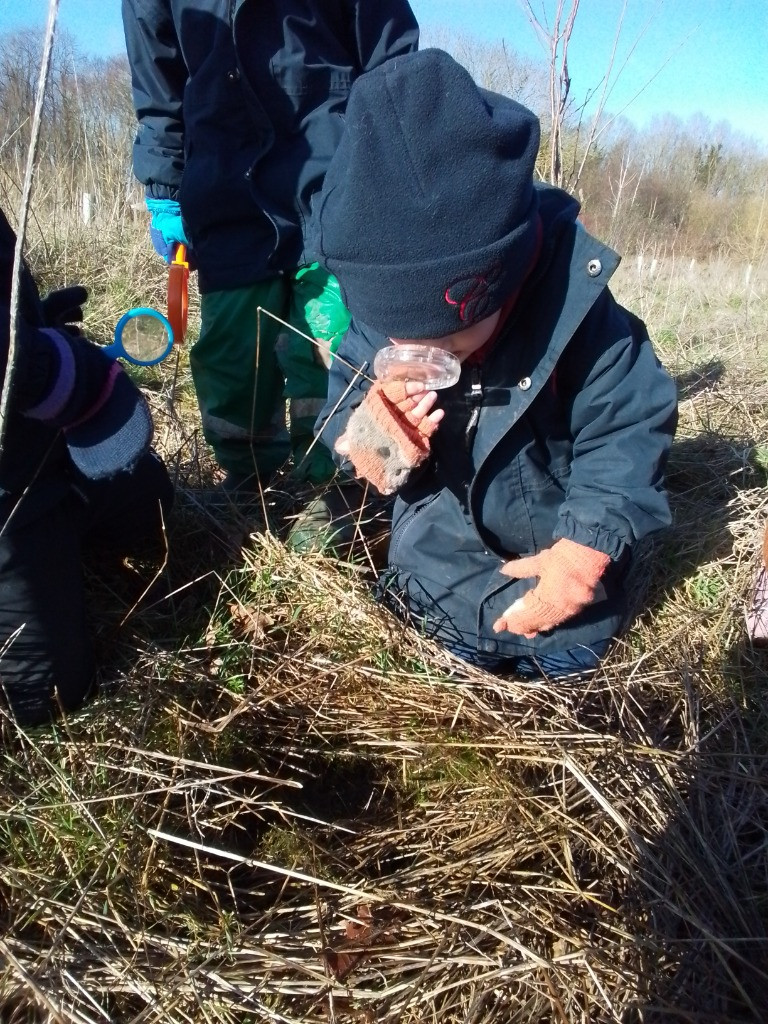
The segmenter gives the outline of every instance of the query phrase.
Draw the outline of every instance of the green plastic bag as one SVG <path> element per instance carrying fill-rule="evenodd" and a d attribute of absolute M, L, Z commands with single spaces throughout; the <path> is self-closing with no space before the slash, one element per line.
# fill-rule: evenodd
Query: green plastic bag
<path fill-rule="evenodd" d="M 316 262 L 299 269 L 294 276 L 294 284 L 292 305 L 295 316 L 290 317 L 292 324 L 302 330 L 301 318 L 306 326 L 305 333 L 319 340 L 327 342 L 331 354 L 335 353 L 349 325 L 350 315 L 343 302 L 338 281 Z"/>

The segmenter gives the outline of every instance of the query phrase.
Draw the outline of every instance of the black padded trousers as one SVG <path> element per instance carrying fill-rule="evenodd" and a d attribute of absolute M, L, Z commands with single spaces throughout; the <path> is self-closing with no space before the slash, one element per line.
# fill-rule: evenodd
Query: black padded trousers
<path fill-rule="evenodd" d="M 11 495 L 0 500 L 0 684 L 5 700 L 19 725 L 35 725 L 50 720 L 61 709 L 68 711 L 80 707 L 95 687 L 96 668 L 87 617 L 82 557 L 93 544 L 118 556 L 138 554 L 161 539 L 161 525 L 172 501 L 173 489 L 164 465 L 154 453 L 147 454 L 134 469 L 107 480 L 91 481 L 71 469 L 59 500 L 35 515 L 34 484 L 18 511 Z"/>

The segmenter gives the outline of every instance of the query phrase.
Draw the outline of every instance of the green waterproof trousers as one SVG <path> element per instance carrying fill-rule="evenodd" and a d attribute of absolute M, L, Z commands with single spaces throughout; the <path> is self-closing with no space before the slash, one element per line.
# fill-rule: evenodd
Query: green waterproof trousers
<path fill-rule="evenodd" d="M 329 451 L 313 437 L 314 423 L 327 397 L 327 367 L 349 324 L 349 315 L 341 299 L 338 282 L 315 263 L 294 272 L 255 283 L 249 287 L 201 294 L 201 335 L 190 351 L 190 363 L 205 435 L 220 466 L 230 473 L 246 476 L 255 473 L 265 481 L 293 455 L 293 474 L 299 479 L 319 484 L 331 479 L 335 469 Z"/>

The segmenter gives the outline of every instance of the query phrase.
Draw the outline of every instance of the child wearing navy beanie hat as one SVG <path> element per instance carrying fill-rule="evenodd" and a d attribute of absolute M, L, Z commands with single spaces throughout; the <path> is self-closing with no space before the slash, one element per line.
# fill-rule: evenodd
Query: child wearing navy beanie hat
<path fill-rule="evenodd" d="M 315 428 L 343 467 L 385 494 L 396 494 L 388 565 L 379 582 L 379 594 L 390 606 L 461 658 L 491 670 L 554 678 L 593 669 L 625 622 L 624 581 L 636 542 L 671 521 L 663 476 L 677 418 L 675 385 L 657 359 L 643 322 L 618 304 L 607 286 L 620 258 L 578 224 L 578 202 L 562 190 L 533 182 L 540 130 L 535 115 L 512 99 L 479 88 L 466 70 L 444 51 L 427 49 L 390 61 L 356 80 L 347 107 L 345 133 L 313 207 L 313 255 L 337 278 L 353 320 L 330 371 L 328 402 Z M 371 379 L 374 357 L 382 347 L 407 343 L 444 349 L 461 361 L 460 378 L 437 394 L 414 373 L 404 379 Z"/>
<path fill-rule="evenodd" d="M 537 198 L 532 179 L 539 142 L 539 122 L 529 110 L 508 98 L 478 89 L 467 71 L 442 50 L 425 50 L 390 61 L 360 77 L 352 89 L 346 113 L 345 132 L 315 210 L 312 246 L 321 262 L 340 280 L 345 303 L 365 323 L 389 335 L 422 339 L 448 334 L 496 310 L 527 272 L 536 250 L 538 233 Z"/>

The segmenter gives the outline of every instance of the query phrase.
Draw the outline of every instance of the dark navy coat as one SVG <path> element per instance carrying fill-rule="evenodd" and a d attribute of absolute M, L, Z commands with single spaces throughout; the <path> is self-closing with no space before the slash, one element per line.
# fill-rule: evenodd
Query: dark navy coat
<path fill-rule="evenodd" d="M 677 409 L 675 384 L 657 360 L 643 322 L 616 303 L 607 286 L 620 258 L 577 223 L 578 203 L 559 190 L 544 185 L 539 191 L 544 240 L 541 256 L 499 338 L 480 365 L 463 364 L 460 382 L 437 395 L 446 414 L 431 442 L 431 456 L 425 467 L 415 472 L 397 496 L 385 583 L 390 593 L 398 593 L 427 632 L 446 642 L 461 641 L 504 657 L 553 653 L 616 636 L 625 615 L 622 584 L 634 542 L 671 522 L 662 474 L 676 424 Z M 608 554 L 612 559 L 596 603 L 552 632 L 528 639 L 513 633 L 494 634 L 491 624 L 537 581 L 508 579 L 498 571 L 511 557 L 539 552 L 563 536 Z M 388 340 L 354 321 L 331 368 L 328 405 L 318 421 L 318 430 L 331 449 L 368 385 L 354 367 L 370 374 L 374 354 Z"/>
<path fill-rule="evenodd" d="M 66 485 L 62 484 L 62 468 L 69 465 L 67 450 L 60 433 L 48 425 L 22 416 L 16 409 L 18 382 L 11 390 L 0 464 L 0 522 L 4 522 L 9 508 L 3 497 L 11 494 L 14 503 L 34 479 L 34 500 L 25 500 L 24 511 L 30 514 L 37 513 L 58 501 L 66 490 Z M 10 340 L 11 298 L 16 237 L 4 214 L 0 210 L 0 385 L 4 382 Z M 22 265 L 17 324 L 17 360 L 21 361 L 25 330 L 45 326 L 45 318 L 36 285 L 27 267 Z M 17 524 L 22 516 L 16 513 Z"/>
<path fill-rule="evenodd" d="M 202 291 L 242 287 L 303 262 L 304 228 L 312 195 L 318 190 L 343 128 L 343 114 L 352 82 L 363 72 L 418 47 L 418 27 L 407 0 L 122 0 L 123 19 L 139 127 L 134 146 L 133 169 L 149 197 L 178 199 L 198 268 Z"/>

